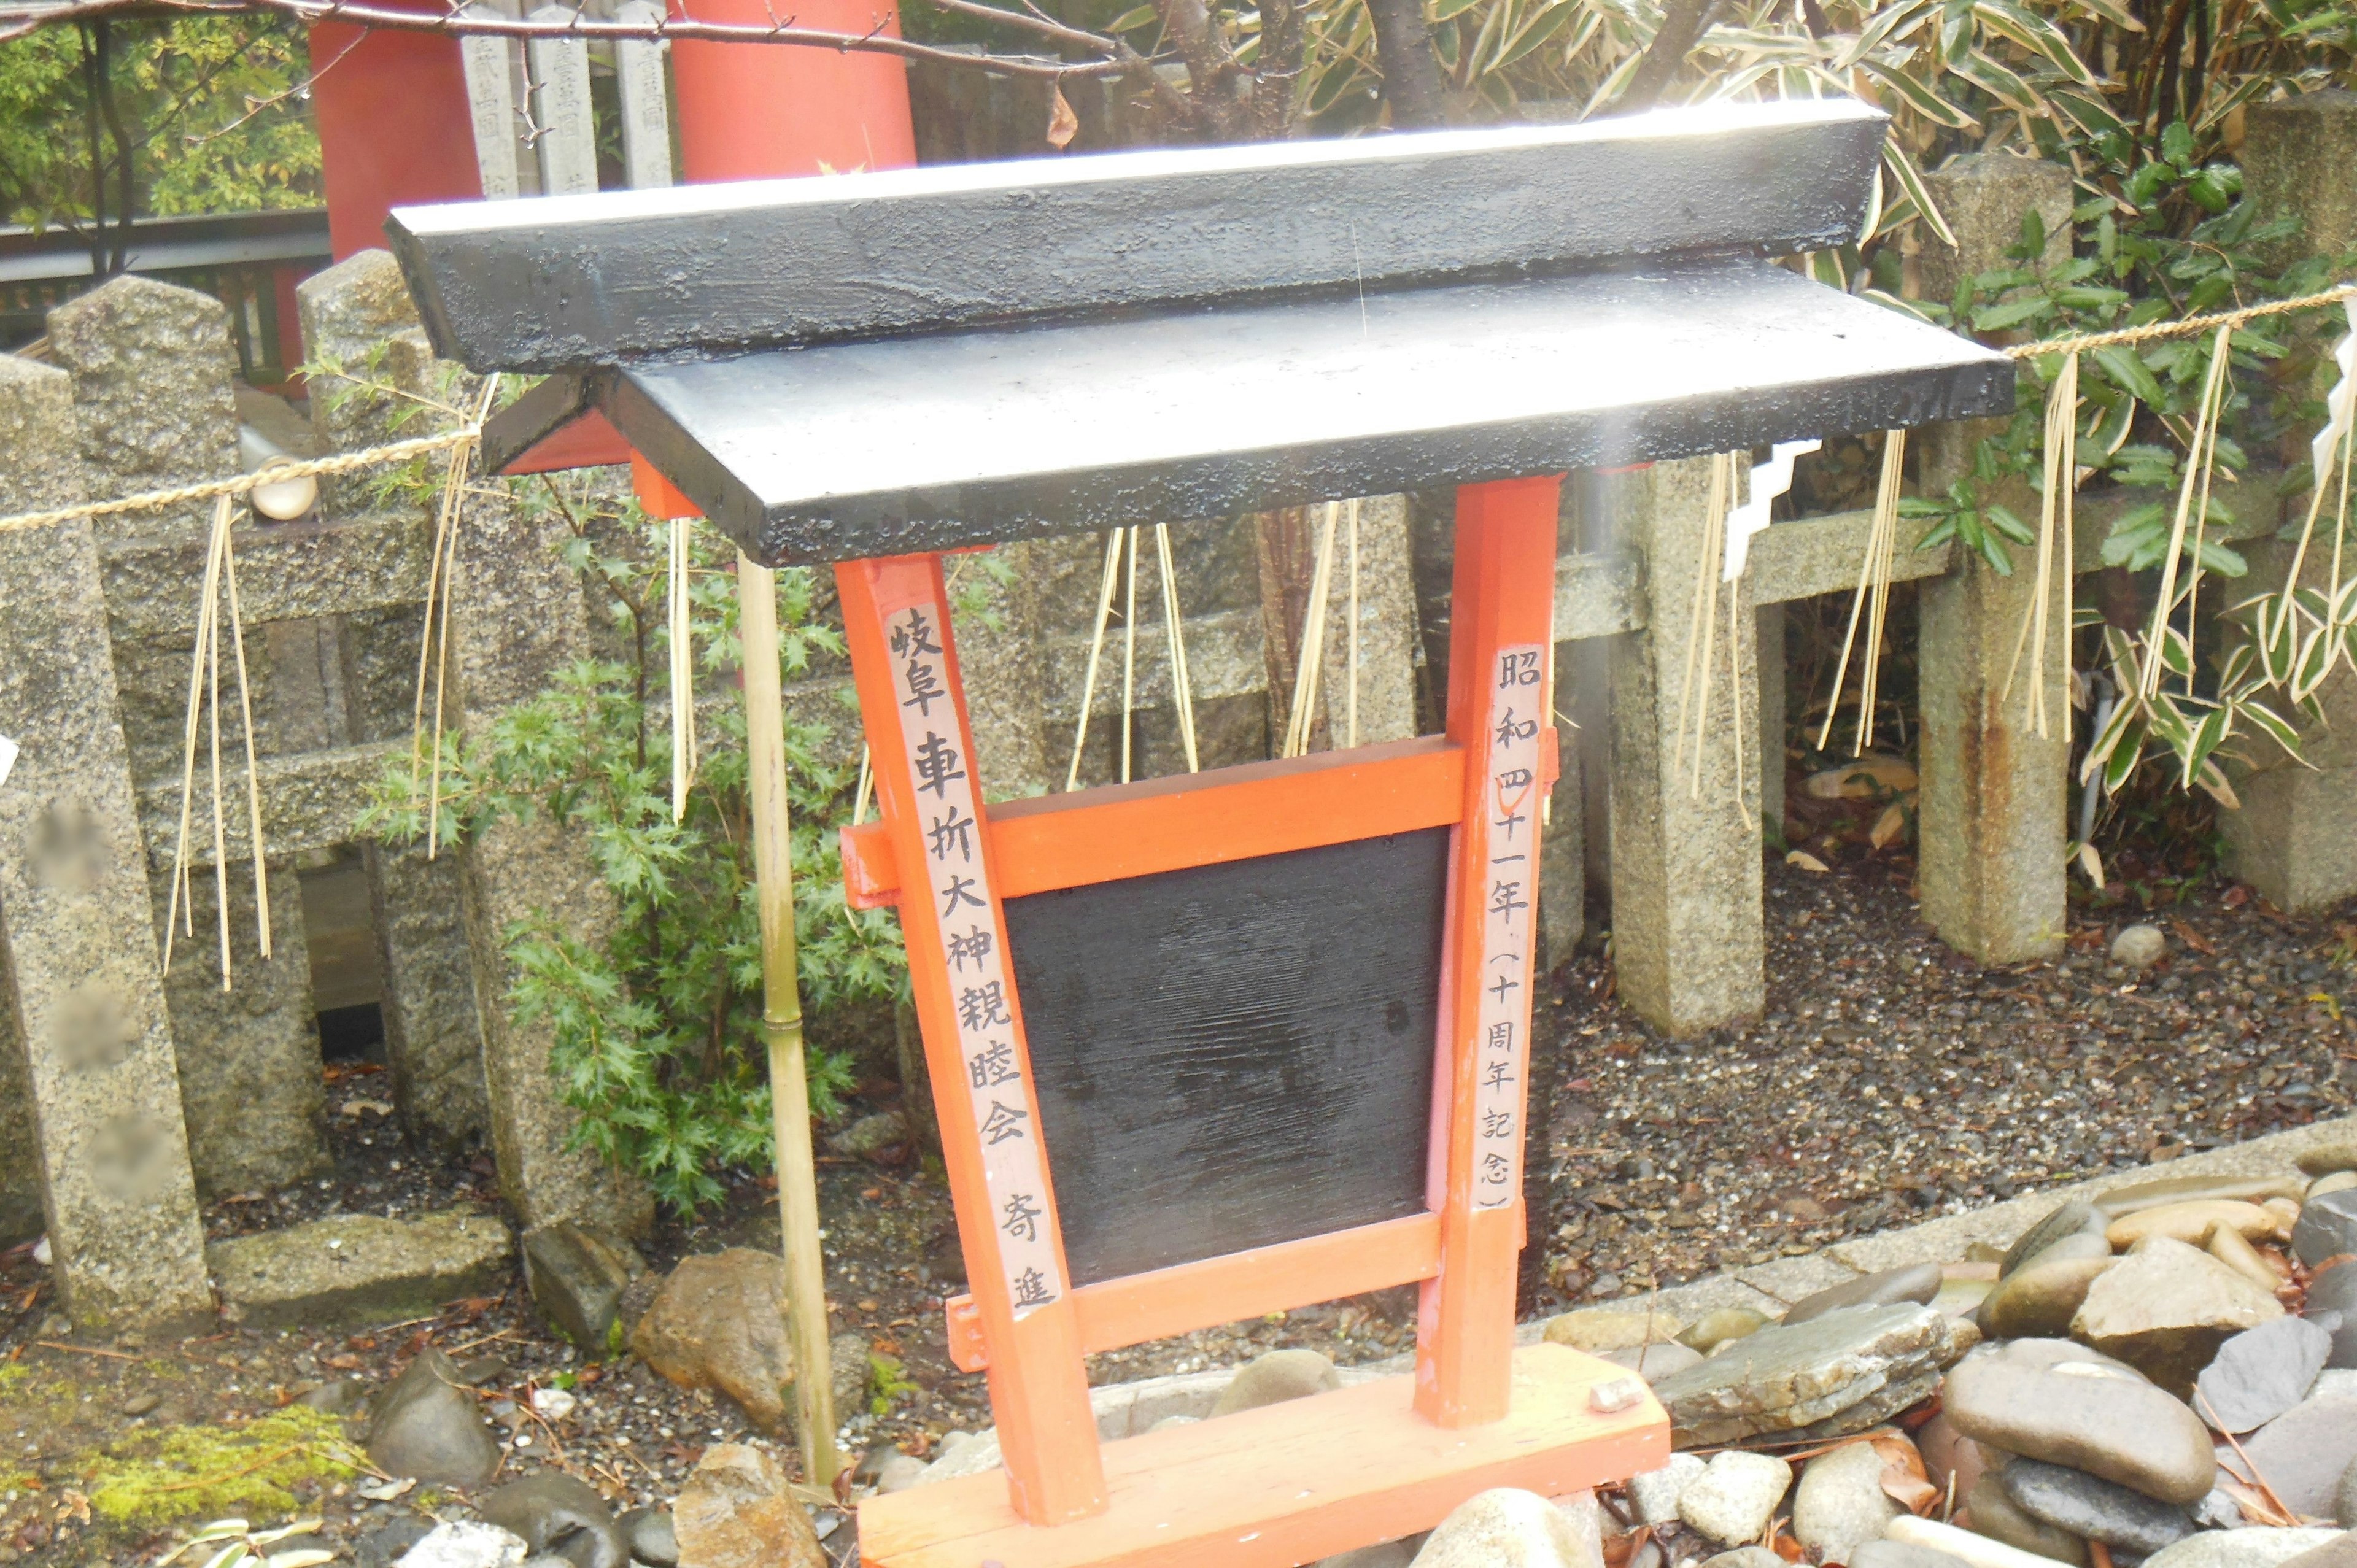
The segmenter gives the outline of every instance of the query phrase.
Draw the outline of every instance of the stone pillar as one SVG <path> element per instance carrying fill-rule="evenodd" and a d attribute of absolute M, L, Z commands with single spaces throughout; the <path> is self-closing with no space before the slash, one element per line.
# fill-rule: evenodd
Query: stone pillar
<path fill-rule="evenodd" d="M 210 864 L 189 871 L 189 898 L 165 980 L 193 1174 L 199 1192 L 208 1198 L 276 1187 L 327 1174 L 332 1167 L 323 1136 L 324 1087 L 300 888 L 291 864 L 271 868 L 273 957 L 262 959 L 251 865 L 237 859 L 228 868 L 231 989 L 221 989 L 217 885 Z M 169 909 L 169 873 L 150 884 L 158 948 Z"/>
<path fill-rule="evenodd" d="M 490 1115 L 482 1063 L 483 1041 L 463 907 L 460 856 L 447 854 L 429 860 L 424 847 L 363 846 L 383 993 L 381 1004 L 394 1100 L 407 1136 L 428 1149 L 455 1149 L 482 1135 Z M 396 264 L 387 251 L 368 249 L 304 281 L 297 288 L 298 311 L 309 355 L 400 384 L 417 376 L 423 351 L 418 318 Z M 344 617 L 337 631 L 352 743 L 408 736 L 421 614 L 409 607 Z M 401 436 L 390 424 L 388 399 L 366 393 L 339 396 L 334 382 L 322 379 L 311 398 L 311 415 L 321 440 L 337 450 L 355 450 Z M 326 482 L 324 507 L 332 513 L 350 513 L 366 505 L 366 475 Z"/>
<path fill-rule="evenodd" d="M 47 322 L 52 359 L 71 376 L 81 454 L 90 491 L 101 498 L 221 478 L 239 471 L 238 424 L 231 380 L 237 365 L 225 307 L 212 296 L 135 274 L 124 274 L 49 312 Z M 170 510 L 115 514 L 93 520 L 99 542 L 180 532 L 200 537 L 210 529 L 213 503 L 196 501 Z"/>
<path fill-rule="evenodd" d="M 1784 604 L 1761 605 L 1756 611 L 1757 633 L 1759 753 L 1760 759 L 1760 817 L 1764 831 L 1772 825 L 1781 835 L 1785 793 L 1787 703 Z"/>
<path fill-rule="evenodd" d="M 16 1036 L 15 1008 L 5 982 L 0 982 L 0 1249 L 8 1247 L 42 1231 L 39 1147 L 34 1121 L 31 1091 L 22 1044 Z"/>
<path fill-rule="evenodd" d="M 951 598 L 969 710 L 986 799 L 993 801 L 1042 795 L 1063 781 L 1051 774 L 1038 640 L 1041 633 L 1035 555 L 1046 549 L 1043 542 L 1025 540 L 1001 544 L 988 556 L 960 556 L 951 564 L 958 582 Z M 985 562 L 994 562 L 1003 571 L 992 572 Z"/>
<path fill-rule="evenodd" d="M 1571 957 L 1584 933 L 1586 879 L 1585 810 L 1581 733 L 1559 716 L 1556 720 L 1560 773 L 1550 796 L 1540 867 L 1540 972 L 1546 974 Z M 1559 715 L 1575 711 L 1578 642 L 1559 642 L 1554 647 L 1554 704 Z"/>
<path fill-rule="evenodd" d="M 1419 641 L 1406 497 L 1391 495 L 1362 499 L 1359 517 L 1359 664 L 1356 678 L 1359 746 L 1411 738 L 1416 734 L 1415 655 Z M 1351 684 L 1348 517 L 1338 521 L 1321 660 L 1320 708 L 1332 749 L 1346 746 Z"/>
<path fill-rule="evenodd" d="M 1620 994 L 1648 1024 L 1669 1034 L 1688 1035 L 1760 1012 L 1763 1003 L 1762 864 L 1758 824 L 1757 642 L 1748 601 L 1735 620 L 1748 634 L 1728 638 L 1727 586 L 1721 585 L 1707 719 L 1702 729 L 1699 793 L 1692 783 L 1696 745 L 1690 734 L 1680 760 L 1676 736 L 1697 572 L 1718 566 L 1703 559 L 1710 458 L 1661 463 L 1615 478 L 1610 489 L 1619 540 L 1646 560 L 1647 628 L 1614 638 L 1610 656 L 1613 951 Z M 1743 753 L 1741 797 L 1736 791 L 1738 745 Z"/>
<path fill-rule="evenodd" d="M 2250 769 L 2232 769 L 2242 808 L 2220 812 L 2228 871 L 2287 911 L 2318 910 L 2357 892 L 2357 678 L 2341 670 L 2328 680 L 2319 693 L 2329 722 L 2303 729 L 2304 767 L 2259 736 L 2246 741 Z M 2250 196 L 2264 220 L 2290 213 L 2302 219 L 2302 231 L 2286 245 L 2285 263 L 2310 254 L 2338 255 L 2357 248 L 2357 193 L 2346 173 L 2357 153 L 2357 93 L 2328 90 L 2250 108 L 2242 157 Z M 2246 545 L 2253 571 L 2237 598 L 2266 587 L 2278 590 L 2289 565 L 2292 545 L 2270 540 Z M 2309 585 L 2329 591 L 2330 553 L 2311 549 L 2303 575 Z M 2329 346 L 2344 325 L 2335 313 L 2319 313 L 2319 338 Z M 2325 358 L 2313 393 L 2321 398 L 2336 368 Z M 2297 432 L 2302 456 L 2312 428 Z M 2319 519 L 2319 540 L 2329 538 L 2330 519 Z"/>
<path fill-rule="evenodd" d="M 549 1066 L 554 1032 L 546 1020 L 521 1023 L 507 997 L 519 977 L 506 952 L 505 933 L 514 922 L 545 920 L 587 943 L 603 942 L 617 918 L 615 906 L 581 837 L 544 818 L 500 822 L 469 842 L 463 854 L 461 886 L 493 1146 L 504 1194 L 527 1230 L 566 1219 L 637 1237 L 652 1224 L 652 1200 L 643 1184 L 602 1164 L 595 1155 L 565 1146 L 576 1122 Z M 479 740 L 500 712 L 537 693 L 554 671 L 578 658 L 590 644 L 590 626 L 579 582 L 559 553 L 568 536 L 560 519 L 534 520 L 488 497 L 472 504 L 456 550 L 452 628 L 454 667 L 468 733 Z"/>
<path fill-rule="evenodd" d="M 18 585 L 0 623 L 0 726 L 23 750 L 0 795 L 0 968 L 38 1138 L 43 1204 L 65 1309 L 80 1326 L 177 1326 L 211 1310 L 172 1042 L 150 919 L 146 857 L 120 723 L 96 542 L 88 521 L 0 533 L 0 582 Z M 0 355 L 0 514 L 70 502 L 81 498 L 71 381 L 63 372 Z"/>
<path fill-rule="evenodd" d="M 2003 696 L 2015 646 L 2035 595 L 2034 555 L 2017 547 L 2015 573 L 2004 577 L 1961 550 L 1950 573 L 1924 582 L 1921 600 L 1921 881 L 1922 914 L 1950 946 L 1987 964 L 2011 964 L 2059 952 L 2067 924 L 2065 874 L 2069 748 L 2064 737 L 2069 650 L 2057 575 L 2046 656 L 2050 738 L 2040 739 L 2028 723 L 2027 673 Z M 1998 153 L 1955 157 L 1929 177 L 1932 191 L 1961 243 L 1954 252 L 1933 242 L 1921 261 L 1925 297 L 1948 299 L 1962 277 L 2007 264 L 2003 252 L 2018 240 L 2023 214 L 2035 208 L 2047 226 L 2049 266 L 2067 263 L 2072 189 L 2068 168 Z M 2004 422 L 1986 419 L 1932 426 L 1917 434 L 1924 492 L 1938 494 L 1971 470 L 1978 439 L 2003 431 Z M 2027 484 L 2016 482 L 1985 497 L 2034 520 L 2040 502 Z"/>

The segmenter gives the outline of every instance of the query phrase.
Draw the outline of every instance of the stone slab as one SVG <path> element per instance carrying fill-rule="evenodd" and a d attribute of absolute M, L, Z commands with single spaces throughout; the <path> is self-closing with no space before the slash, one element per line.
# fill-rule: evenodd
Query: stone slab
<path fill-rule="evenodd" d="M 408 1220 L 353 1213 L 209 1244 L 205 1259 L 225 1302 L 237 1308 L 246 1327 L 354 1326 L 387 1323 L 427 1313 L 454 1300 L 494 1294 L 507 1287 L 515 1251 L 505 1226 L 495 1217 L 456 1208 Z"/>

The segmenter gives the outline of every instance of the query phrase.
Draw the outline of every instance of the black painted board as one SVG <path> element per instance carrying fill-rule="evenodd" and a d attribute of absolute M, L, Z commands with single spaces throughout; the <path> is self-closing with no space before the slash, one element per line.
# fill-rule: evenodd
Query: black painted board
<path fill-rule="evenodd" d="M 503 408 L 492 413 L 484 423 L 481 449 L 484 471 L 496 474 L 593 408 L 600 397 L 595 372 L 587 375 L 556 374 L 544 379 Z"/>
<path fill-rule="evenodd" d="M 1737 249 L 1791 253 L 1849 242 L 1863 220 L 1888 120 L 1851 100 L 1717 105 L 1572 125 L 1522 126 L 1085 156 L 396 209 L 386 228 L 437 353 L 479 371 L 554 371 L 641 357 L 819 342 L 1299 291 L 1351 294 L 1467 276 L 1545 272 L 1609 258 Z"/>
<path fill-rule="evenodd" d="M 1007 900 L 1008 939 L 1070 1268 L 1082 1284 L 1423 1212 L 1449 833 L 1435 829 Z"/>
<path fill-rule="evenodd" d="M 612 373 L 603 407 L 623 435 L 753 557 L 773 566 L 876 556 L 1642 461 L 2012 411 L 2015 367 L 1999 352 L 1760 261 L 1677 259 L 1578 276 L 1442 286 L 1354 299 L 1303 299 L 1131 318 L 775 350 L 714 361 L 637 364 Z"/>

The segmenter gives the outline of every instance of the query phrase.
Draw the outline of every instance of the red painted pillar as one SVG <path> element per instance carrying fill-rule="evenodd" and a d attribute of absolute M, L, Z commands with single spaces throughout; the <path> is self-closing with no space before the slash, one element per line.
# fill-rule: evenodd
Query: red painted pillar
<path fill-rule="evenodd" d="M 320 140 L 332 252 L 337 260 L 385 244 L 383 220 L 394 206 L 476 199 L 481 194 L 470 112 L 457 40 L 430 34 L 364 29 L 325 22 L 310 29 L 312 99 Z"/>
<path fill-rule="evenodd" d="M 697 183 L 893 168 L 915 163 L 905 67 L 888 55 L 774 45 L 736 45 L 677 39 L 671 45 L 685 180 Z M 802 27 L 865 34 L 879 26 L 897 35 L 899 22 L 893 0 L 801 0 L 773 8 L 766 0 L 696 0 L 692 12 L 698 20 L 765 26 L 788 14 Z"/>

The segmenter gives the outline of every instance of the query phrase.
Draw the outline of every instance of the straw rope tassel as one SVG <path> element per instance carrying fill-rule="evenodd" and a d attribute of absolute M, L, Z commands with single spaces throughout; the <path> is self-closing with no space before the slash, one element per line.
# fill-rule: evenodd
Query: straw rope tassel
<path fill-rule="evenodd" d="M 1820 753 L 1826 748 L 1837 714 L 1854 642 L 1871 596 L 1877 611 L 1876 622 L 1889 589 L 1888 536 L 1895 532 L 1897 502 L 1902 481 L 1906 430 L 1886 431 L 1877 495 L 1856 592 L 1824 722 L 1814 746 Z M 1861 721 L 1853 755 L 1862 753 L 1867 716 L 1870 713 L 1879 643 L 1871 633 L 1862 659 L 1860 691 Z"/>
<path fill-rule="evenodd" d="M 228 900 L 225 832 L 221 796 L 219 620 L 214 615 L 205 650 L 210 697 L 209 712 L 212 831 L 220 959 L 221 967 L 221 989 L 225 993 L 231 989 L 232 972 Z M 226 519 L 220 519 L 215 526 L 222 540 L 216 549 L 226 557 Z"/>
<path fill-rule="evenodd" d="M 236 669 L 245 757 L 250 844 L 258 929 L 258 951 L 263 960 L 273 958 L 273 929 L 266 869 L 266 860 L 247 664 L 242 631 L 242 613 L 231 539 L 224 527 L 221 551 L 230 609 L 230 622 Z"/>
<path fill-rule="evenodd" d="M 693 521 L 685 517 L 672 519 L 669 527 L 669 666 L 673 715 L 672 805 L 674 823 L 683 821 L 697 763 L 689 574 L 689 531 Z"/>
<path fill-rule="evenodd" d="M 1182 618 L 1168 523 L 1155 524 L 1168 647 L 1172 676 L 1174 707 L 1178 722 L 1189 773 L 1200 772 L 1197 738 L 1191 700 L 1191 683 L 1185 646 Z"/>
<path fill-rule="evenodd" d="M 1361 565 L 1359 532 L 1361 501 L 1355 497 L 1346 503 L 1348 535 L 1349 595 L 1346 747 L 1356 748 L 1359 743 L 1359 693 L 1361 661 L 1360 635 L 1361 594 Z"/>
<path fill-rule="evenodd" d="M 1318 558 L 1315 566 L 1296 671 L 1295 688 L 1282 757 L 1290 757 L 1306 755 L 1313 729 L 1315 706 L 1320 683 L 1325 627 L 1329 602 L 1335 537 L 1341 507 L 1340 502 L 1326 502 Z"/>
<path fill-rule="evenodd" d="M 1125 613 L 1125 660 L 1119 779 L 1123 784 L 1132 781 L 1136 650 L 1136 588 L 1139 529 L 1135 524 L 1126 529 L 1127 560 Z"/>
<path fill-rule="evenodd" d="M 2076 477 L 2075 441 L 2079 414 L 2078 355 L 2068 354 L 2050 388 L 2043 415 L 2042 499 L 2038 549 L 2038 573 L 2031 604 L 2026 612 L 1999 701 L 2007 700 L 2027 650 L 2030 682 L 2025 707 L 2029 725 L 2041 740 L 2050 736 L 2045 662 L 2058 535 L 2062 539 L 2065 637 L 2070 624 L 2072 513 Z"/>
<path fill-rule="evenodd" d="M 1098 603 L 1066 789 L 1067 792 L 1077 789 L 1106 629 L 1119 572 L 1124 532 L 1117 528 L 1109 531 L 1107 553 L 1102 575 Z"/>
<path fill-rule="evenodd" d="M 2140 676 L 2141 694 L 2148 699 L 2157 696 L 2164 663 L 2165 639 L 2178 599 L 2178 571 L 2197 485 L 2206 470 L 2204 451 L 2214 452 L 2214 435 L 2212 428 L 2227 368 L 2226 349 L 2230 327 L 2219 327 L 2172 525 L 2169 547 L 2163 562 L 2162 581 L 2147 640 L 2148 656 Z M 2199 561 L 2192 569 L 2198 580 Z"/>
<path fill-rule="evenodd" d="M 185 919 L 188 935 L 193 939 L 193 911 L 188 885 L 188 840 L 191 822 L 193 785 L 203 695 L 206 650 L 214 618 L 221 548 L 226 536 L 226 517 L 234 501 L 226 494 L 217 498 L 213 528 L 209 541 L 185 714 L 182 791 L 166 928 L 163 969 L 169 972 L 176 941 Z"/>

